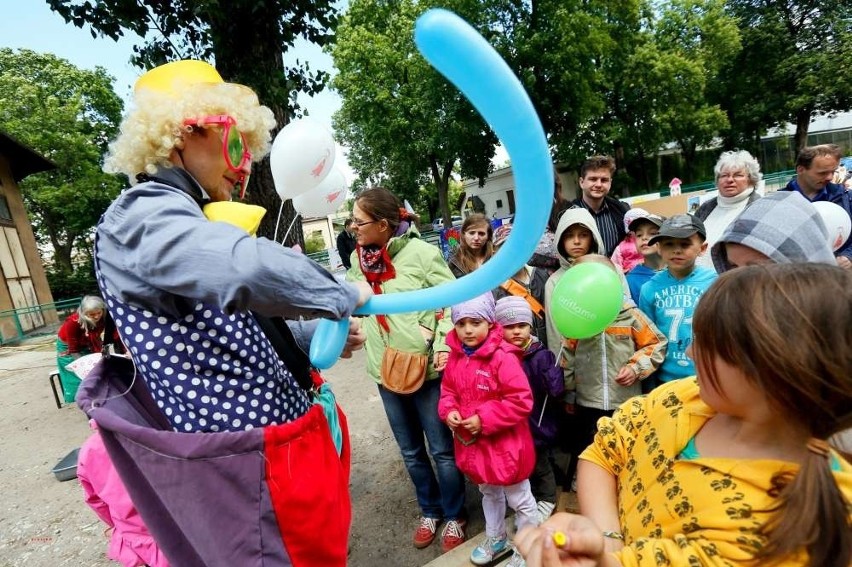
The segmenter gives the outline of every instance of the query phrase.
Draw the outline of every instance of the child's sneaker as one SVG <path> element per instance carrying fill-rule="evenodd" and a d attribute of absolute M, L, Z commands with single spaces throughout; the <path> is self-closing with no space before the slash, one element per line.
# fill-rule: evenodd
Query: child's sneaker
<path fill-rule="evenodd" d="M 466 540 L 464 528 L 465 530 L 466 520 L 449 520 L 446 524 L 442 532 L 441 541 L 441 545 L 443 552 L 447 552 L 461 545 Z"/>
<path fill-rule="evenodd" d="M 413 540 L 414 546 L 419 549 L 427 547 L 432 543 L 435 538 L 438 524 L 440 520 L 421 516 L 419 525 L 415 532 Z"/>
<path fill-rule="evenodd" d="M 537 508 L 541 517 L 541 521 L 547 520 L 552 514 L 556 504 L 550 502 L 544 501 L 537 501 Z"/>
<path fill-rule="evenodd" d="M 510 549 L 507 536 L 505 534 L 501 536 L 491 537 L 486 537 L 485 541 L 474 549 L 470 557 L 470 561 L 475 565 L 487 565 L 493 561 L 495 557 L 499 556 Z"/>
<path fill-rule="evenodd" d="M 526 567 L 525 559 L 521 556 L 517 549 L 513 549 L 513 554 L 509 561 L 505 565 L 505 567 Z"/>

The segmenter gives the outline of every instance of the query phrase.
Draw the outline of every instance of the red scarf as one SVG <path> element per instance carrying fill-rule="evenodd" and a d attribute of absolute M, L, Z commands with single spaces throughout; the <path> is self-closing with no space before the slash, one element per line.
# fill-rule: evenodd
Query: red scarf
<path fill-rule="evenodd" d="M 396 273 L 386 246 L 369 245 L 365 247 L 356 245 L 360 268 L 366 279 L 375 294 L 382 294 L 381 283 L 395 278 Z M 385 315 L 380 314 L 375 316 L 378 323 L 386 332 L 390 331 L 388 323 Z"/>

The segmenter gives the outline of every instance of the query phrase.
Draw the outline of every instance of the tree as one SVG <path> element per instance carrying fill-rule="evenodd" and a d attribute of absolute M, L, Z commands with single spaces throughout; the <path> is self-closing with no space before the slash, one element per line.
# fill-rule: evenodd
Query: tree
<path fill-rule="evenodd" d="M 107 143 L 116 133 L 123 105 L 113 89 L 113 78 L 102 68 L 98 67 L 93 71 L 82 70 L 51 54 L 41 54 L 26 50 L 0 49 L 0 128 L 48 158 L 58 166 L 56 170 L 32 175 L 21 181 L 21 188 L 39 244 L 51 246 L 56 270 L 67 273 L 73 272 L 72 261 L 75 253 L 88 248 L 87 241 L 100 216 L 120 191 L 122 184 L 118 178 L 101 172 L 102 158 L 107 148 Z"/>
<path fill-rule="evenodd" d="M 46 0 L 52 9 L 78 27 L 91 26 L 93 36 L 100 34 L 116 40 L 128 33 L 144 38 L 134 49 L 133 64 L 147 69 L 173 59 L 192 58 L 215 61 L 216 67 L 226 80 L 247 85 L 257 92 L 261 102 L 271 108 L 280 127 L 286 125 L 298 109 L 295 99 L 297 93 L 315 94 L 323 89 L 328 78 L 327 73 L 311 71 L 308 63 L 299 63 L 290 69 L 284 66 L 282 53 L 300 37 L 322 46 L 331 40 L 337 14 L 334 0 L 295 0 L 288 2 L 277 0 L 175 0 L 167 3 L 157 0 Z M 278 210 L 280 201 L 275 193 L 268 158 L 256 164 L 247 195 L 247 201 L 263 206 L 271 213 Z M 271 237 L 277 220 L 275 214 L 267 214 L 258 233 Z M 289 200 L 285 205 L 283 223 L 287 227 L 296 215 Z M 285 244 L 303 243 L 300 222 Z"/>
<path fill-rule="evenodd" d="M 342 107 L 335 116 L 334 122 L 343 142 L 350 147 L 350 164 L 359 174 L 358 186 L 381 182 L 401 196 L 415 203 L 420 187 L 430 179 L 437 189 L 439 209 L 448 227 L 450 222 L 448 191 L 450 177 L 458 161 L 463 176 L 483 178 L 487 175 L 497 139 L 466 98 L 423 59 L 413 43 L 414 21 L 430 4 L 411 0 L 353 0 L 337 31 L 336 43 L 330 51 L 339 73 L 332 82 L 342 97 Z M 479 2 L 459 2 L 449 6 L 476 26 Z"/>
<path fill-rule="evenodd" d="M 807 145 L 809 123 L 815 115 L 852 109 L 852 68 L 847 63 L 852 55 L 852 3 L 846 0 L 728 0 L 728 7 L 743 30 L 743 50 L 726 67 L 726 87 L 717 96 L 733 120 L 728 138 L 732 144 L 745 140 L 753 145 L 768 128 L 788 122 L 796 125 L 795 150 Z"/>

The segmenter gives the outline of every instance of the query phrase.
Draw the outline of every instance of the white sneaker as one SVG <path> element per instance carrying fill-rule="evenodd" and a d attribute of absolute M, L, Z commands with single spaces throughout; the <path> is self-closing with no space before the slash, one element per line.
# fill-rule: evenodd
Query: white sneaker
<path fill-rule="evenodd" d="M 550 502 L 544 501 L 537 501 L 537 507 L 538 511 L 541 517 L 542 522 L 549 518 L 552 514 L 556 504 Z"/>
<path fill-rule="evenodd" d="M 470 557 L 470 562 L 476 565 L 488 565 L 497 557 L 507 552 L 510 548 L 507 535 L 493 537 L 486 537 L 485 541 L 473 550 Z"/>
<path fill-rule="evenodd" d="M 525 560 L 515 548 L 513 554 L 510 560 L 506 563 L 505 567 L 526 567 Z"/>

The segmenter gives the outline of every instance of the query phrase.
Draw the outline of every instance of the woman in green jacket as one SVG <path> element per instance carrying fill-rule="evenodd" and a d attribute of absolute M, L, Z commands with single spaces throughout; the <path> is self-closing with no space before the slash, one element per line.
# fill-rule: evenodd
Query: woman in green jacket
<path fill-rule="evenodd" d="M 386 315 L 370 316 L 365 322 L 368 375 L 376 382 L 392 430 L 415 489 L 422 516 L 414 535 L 414 545 L 419 548 L 427 547 L 435 539 L 438 525 L 445 520 L 441 536 L 442 550 L 448 551 L 464 542 L 464 478 L 455 465 L 452 434 L 437 416 L 437 405 L 440 392 L 440 372 L 446 364 L 449 349 L 445 344 L 445 336 L 452 326 L 447 309 Z M 362 192 L 356 200 L 353 211 L 357 260 L 346 274 L 349 281 L 366 280 L 377 294 L 404 292 L 435 286 L 454 279 L 438 248 L 419 239 L 413 216 L 404 209 L 395 195 L 384 188 L 374 188 Z M 387 347 L 406 353 L 431 356 L 427 363 L 425 381 L 415 392 L 400 395 L 382 385 L 382 361 Z M 430 464 L 426 441 L 435 466 Z"/>

